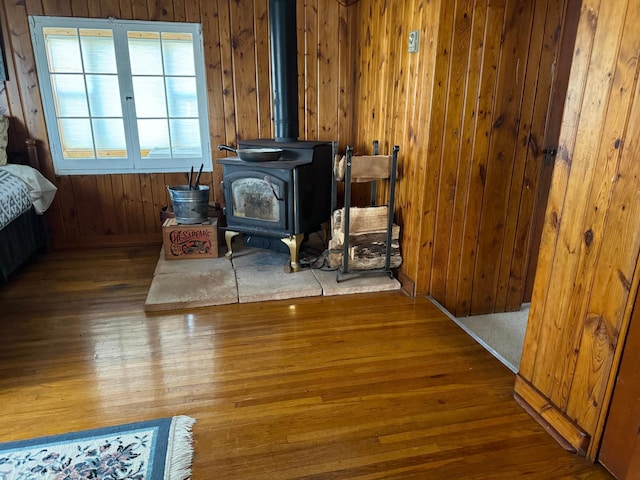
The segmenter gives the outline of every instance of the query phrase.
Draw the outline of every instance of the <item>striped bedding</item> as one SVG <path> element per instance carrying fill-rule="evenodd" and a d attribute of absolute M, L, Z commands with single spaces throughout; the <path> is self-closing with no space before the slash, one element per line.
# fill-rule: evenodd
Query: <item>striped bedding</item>
<path fill-rule="evenodd" d="M 17 176 L 3 169 L 0 169 L 0 230 L 7 225 L 13 220 L 31 208 L 32 203 L 27 185 Z"/>

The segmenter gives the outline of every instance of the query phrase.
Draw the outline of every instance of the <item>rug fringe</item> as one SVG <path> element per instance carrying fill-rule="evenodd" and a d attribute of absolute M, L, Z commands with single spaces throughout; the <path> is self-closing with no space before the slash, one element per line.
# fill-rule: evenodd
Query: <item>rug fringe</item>
<path fill-rule="evenodd" d="M 186 480 L 190 478 L 191 474 L 191 467 L 193 459 L 192 434 L 192 428 L 196 420 L 190 417 L 182 415 L 173 417 L 170 428 L 169 443 L 167 450 L 167 456 L 165 464 L 165 473 L 164 480 Z"/>

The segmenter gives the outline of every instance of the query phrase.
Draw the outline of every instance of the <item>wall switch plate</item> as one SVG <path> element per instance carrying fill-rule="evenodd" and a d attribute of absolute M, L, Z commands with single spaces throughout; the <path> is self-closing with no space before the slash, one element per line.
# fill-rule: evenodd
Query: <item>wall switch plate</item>
<path fill-rule="evenodd" d="M 419 30 L 409 31 L 408 47 L 408 51 L 409 53 L 413 53 L 418 52 L 419 48 Z"/>

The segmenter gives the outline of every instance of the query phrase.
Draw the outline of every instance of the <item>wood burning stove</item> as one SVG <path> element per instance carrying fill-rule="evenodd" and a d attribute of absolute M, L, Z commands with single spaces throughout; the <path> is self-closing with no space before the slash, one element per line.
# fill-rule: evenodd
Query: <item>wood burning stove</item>
<path fill-rule="evenodd" d="M 267 139 L 239 141 L 238 148 L 276 147 L 284 150 L 279 160 L 267 162 L 254 161 L 248 162 L 236 157 L 217 160 L 223 167 L 223 181 L 225 200 L 227 257 L 232 255 L 232 239 L 241 233 L 278 238 L 288 246 L 291 254 L 291 269 L 297 272 L 299 248 L 305 235 L 319 230 L 322 223 L 328 221 L 331 213 L 332 147 L 330 142 L 298 141 L 298 118 L 296 0 L 270 0 L 269 7 L 273 111 L 275 140 Z"/>
<path fill-rule="evenodd" d="M 276 145 L 284 150 L 280 160 L 265 162 L 246 162 L 237 157 L 221 158 L 216 162 L 223 165 L 223 182 L 225 201 L 227 257 L 232 257 L 232 239 L 241 233 L 278 238 L 288 247 L 291 254 L 291 270 L 299 271 L 298 256 L 300 247 L 305 236 L 321 229 L 323 223 L 329 221 L 331 210 L 331 168 L 332 148 L 331 143 L 306 141 L 284 143 L 265 139 L 240 142 L 239 148 L 270 147 Z"/>

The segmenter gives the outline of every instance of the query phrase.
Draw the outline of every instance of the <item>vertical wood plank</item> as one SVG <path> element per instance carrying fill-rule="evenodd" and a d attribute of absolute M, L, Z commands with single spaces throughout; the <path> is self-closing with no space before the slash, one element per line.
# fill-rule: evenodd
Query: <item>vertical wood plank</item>
<path fill-rule="evenodd" d="M 147 0 L 131 0 L 131 3 L 133 19 L 142 20 L 148 20 L 149 16 L 147 5 Z"/>
<path fill-rule="evenodd" d="M 318 45 L 317 50 L 318 82 L 317 91 L 320 92 L 318 96 L 318 139 L 330 141 L 336 139 L 338 127 L 338 106 L 339 56 L 338 45 L 331 36 L 335 34 L 335 22 L 339 17 L 339 2 L 318 2 Z"/>
<path fill-rule="evenodd" d="M 640 245 L 640 203 L 637 198 L 640 187 L 640 143 L 636 135 L 640 130 L 640 87 L 639 78 L 640 32 L 631 26 L 640 21 L 640 10 L 630 1 L 625 22 L 620 31 L 621 40 L 609 103 L 608 114 L 603 125 L 601 149 L 597 162 L 606 164 L 605 174 L 611 177 L 597 176 L 597 188 L 593 189 L 586 225 L 594 232 L 602 231 L 602 237 L 596 234 L 591 247 L 596 249 L 597 257 L 589 260 L 594 263 L 578 272 L 588 271 L 592 279 L 588 304 L 580 302 L 578 317 L 583 321 L 582 333 L 573 345 L 579 353 L 574 369 L 575 373 L 567 404 L 567 413 L 593 432 L 600 414 L 608 379 L 616 349 L 623 348 L 617 334 L 623 329 L 625 308 L 628 302 Z M 581 298 L 574 294 L 573 299 L 577 304 Z"/>
<path fill-rule="evenodd" d="M 123 18 L 120 8 L 120 0 L 100 0 L 101 12 L 101 16 L 106 17 Z"/>
<path fill-rule="evenodd" d="M 71 15 L 75 17 L 90 17 L 89 10 L 88 0 L 70 0 Z"/>
<path fill-rule="evenodd" d="M 203 21 L 208 8 L 206 7 L 211 7 L 213 11 L 217 12 L 218 2 L 214 1 L 209 2 L 205 1 L 203 6 L 200 0 L 184 0 L 184 13 L 185 21 L 190 22 L 198 22 L 202 16 Z M 218 36 L 212 31 L 206 29 L 203 22 L 203 30 L 205 38 L 211 37 L 212 38 L 218 39 Z"/>
<path fill-rule="evenodd" d="M 586 86 L 586 79 L 594 38 L 593 19 L 592 12 L 597 12 L 600 6 L 600 0 L 583 1 L 577 32 L 577 36 L 563 117 L 561 136 L 559 140 L 558 153 L 555 163 L 541 242 L 538 265 L 532 298 L 528 327 L 525 335 L 523 353 L 521 358 L 519 374 L 531 382 L 533 377 L 543 326 L 543 321 L 547 295 L 553 269 L 553 260 L 555 255 L 559 230 L 559 223 L 562 215 L 571 165 L 571 157 L 576 138 L 579 119 Z"/>
<path fill-rule="evenodd" d="M 111 175 L 112 188 L 114 201 L 112 207 L 115 213 L 117 229 L 118 234 L 123 235 L 134 233 L 129 230 L 127 218 L 128 214 L 127 207 L 127 196 L 123 182 L 124 175 Z"/>
<path fill-rule="evenodd" d="M 441 65 L 437 72 L 436 82 L 442 85 L 442 95 L 437 104 L 440 108 L 434 110 L 434 115 L 443 117 L 443 122 L 434 125 L 430 142 L 430 155 L 440 159 L 440 166 L 436 218 L 436 234 L 434 242 L 431 283 L 431 293 L 433 297 L 439 299 L 449 308 L 454 306 L 446 305 L 447 277 L 450 248 L 454 204 L 456 199 L 460 154 L 461 123 L 463 118 L 464 92 L 468 70 L 470 33 L 471 29 L 472 3 L 467 0 L 458 0 L 445 10 L 449 12 L 446 19 L 447 29 L 447 42 L 443 43 Z"/>
<path fill-rule="evenodd" d="M 2 113 L 10 117 L 9 134 L 9 148 L 17 150 L 29 136 L 26 130 L 26 121 L 20 100 L 20 92 L 17 80 L 16 58 L 8 53 L 13 51 L 12 42 L 14 28 L 19 26 L 7 22 L 10 14 L 18 15 L 18 10 L 9 8 L 4 9 L 4 1 L 2 15 L 0 18 L 0 26 L 2 30 L 2 39 L 5 50 L 4 54 L 6 70 L 9 80 L 10 81 L 2 82 L 3 99 L 3 108 L 7 109 Z"/>
<path fill-rule="evenodd" d="M 549 193 L 553 165 L 544 165 L 542 150 L 550 145 L 557 146 L 559 137 L 562 112 L 557 102 L 561 101 L 564 106 L 570 69 L 570 60 L 577 26 L 577 0 L 550 0 L 548 5 L 544 48 L 540 64 L 540 76 L 547 69 L 553 69 L 553 75 L 549 80 L 547 88 L 546 76 L 539 79 L 529 141 L 529 147 L 524 176 L 524 184 L 513 254 L 512 272 L 508 287 L 505 310 L 514 310 L 520 305 L 531 300 L 531 292 L 536 269 L 544 211 Z M 549 27 L 554 25 L 554 18 L 558 19 L 560 31 L 559 35 Z M 551 59 L 549 54 L 550 48 L 555 43 L 555 59 Z M 561 68 L 553 68 L 553 62 Z"/>
<path fill-rule="evenodd" d="M 526 66 L 522 106 L 520 110 L 517 141 L 514 159 L 514 166 L 508 203 L 496 296 L 495 311 L 520 310 L 522 299 L 514 301 L 512 305 L 507 306 L 508 288 L 510 284 L 516 288 L 524 285 L 528 234 L 531 226 L 536 183 L 543 161 L 541 144 L 544 134 L 544 122 L 547 117 L 548 98 L 551 90 L 552 76 L 548 74 L 553 67 L 553 62 L 558 53 L 558 33 L 561 32 L 562 9 L 558 1 L 538 0 L 535 5 L 528 60 Z M 531 172 L 531 164 L 539 168 L 534 168 L 534 176 L 526 177 L 527 166 Z"/>
<path fill-rule="evenodd" d="M 246 15 L 246 12 L 253 12 L 253 0 L 239 0 L 230 3 L 231 46 L 234 75 L 234 86 L 236 117 L 236 127 L 238 139 L 258 138 L 258 119 L 256 115 L 257 104 L 257 90 L 255 70 L 256 62 L 254 44 L 254 32 L 253 15 Z"/>
<path fill-rule="evenodd" d="M 101 2 L 97 2 L 87 1 L 88 17 L 95 18 L 100 18 L 102 15 Z"/>
<path fill-rule="evenodd" d="M 185 0 L 172 0 L 173 14 L 173 21 L 178 22 L 186 22 L 187 20 L 186 15 L 186 11 Z M 191 0 L 186 0 L 187 2 L 191 2 Z"/>
<path fill-rule="evenodd" d="M 121 0 L 119 1 L 120 5 L 120 14 L 122 19 L 132 19 L 133 17 L 133 13 L 131 0 Z"/>
<path fill-rule="evenodd" d="M 211 200 L 215 202 L 224 203 L 224 199 L 221 185 L 222 177 L 222 169 L 220 165 L 216 164 L 216 160 L 222 156 L 216 145 L 228 143 L 225 131 L 226 126 L 225 117 L 225 98 L 227 94 L 223 85 L 223 71 L 222 67 L 218 7 L 217 2 L 203 2 L 200 12 L 187 12 L 187 21 L 196 21 L 199 14 L 203 28 L 203 32 L 208 32 L 203 39 L 203 44 L 205 52 L 207 79 L 207 87 L 209 102 L 209 119 L 210 141 L 212 152 L 213 172 L 209 174 L 203 174 L 203 183 L 211 186 Z"/>
<path fill-rule="evenodd" d="M 105 230 L 103 218 L 102 206 L 100 203 L 100 194 L 98 190 L 97 176 L 81 175 L 72 176 L 73 191 L 76 198 L 83 198 L 84 200 L 77 208 L 78 220 L 83 229 L 81 234 L 94 235 L 103 235 Z"/>
<path fill-rule="evenodd" d="M 148 14 L 150 20 L 161 21 L 173 21 L 173 5 L 172 0 L 148 0 Z"/>
<path fill-rule="evenodd" d="M 156 208 L 154 200 L 152 174 L 140 174 L 139 176 L 142 207 L 143 227 L 143 233 L 156 233 L 159 221 L 159 212 Z"/>
<path fill-rule="evenodd" d="M 304 139 L 308 140 L 318 140 L 318 94 L 317 90 L 318 66 L 318 8 L 318 0 L 305 0 L 305 48 L 304 53 L 305 83 L 304 87 L 305 123 Z"/>
<path fill-rule="evenodd" d="M 167 208 L 171 207 L 171 202 L 168 193 L 164 175 L 160 174 L 153 174 L 151 177 L 151 187 L 153 198 L 153 207 L 156 214 L 156 232 L 161 232 L 162 221 L 160 221 L 160 213 L 161 209 L 167 207 Z"/>
<path fill-rule="evenodd" d="M 480 227 L 478 250 L 472 297 L 472 311 L 476 314 L 493 312 L 495 307 L 495 296 L 498 280 L 498 270 L 495 265 L 496 260 L 500 258 L 502 241 L 504 241 L 508 196 L 514 168 L 513 161 L 517 136 L 526 68 L 532 19 L 532 5 L 530 1 L 525 4 L 507 2 L 504 22 L 502 52 L 499 65 L 497 92 L 493 121 L 493 133 L 491 139 L 486 176 L 486 183 Z"/>
<path fill-rule="evenodd" d="M 434 121 L 431 127 L 427 132 L 429 136 L 427 157 L 429 164 L 430 175 L 427 184 L 423 217 L 422 245 L 428 257 L 424 263 L 429 272 L 422 276 L 428 278 L 428 290 L 432 296 L 442 302 L 443 298 L 444 286 L 441 275 L 435 272 L 437 268 L 435 250 L 437 241 L 438 199 L 437 193 L 442 171 L 442 146 L 444 131 L 444 121 Z M 442 4 L 438 25 L 437 50 L 437 56 L 435 60 L 434 71 L 433 99 L 431 107 L 431 117 L 444 119 L 446 112 L 446 97 L 448 89 L 449 70 L 452 61 L 451 56 L 451 47 L 454 36 L 453 25 L 456 2 L 450 2 Z"/>
<path fill-rule="evenodd" d="M 492 127 L 498 68 L 500 56 L 500 41 L 505 12 L 505 1 L 493 3 L 488 3 L 486 7 L 486 22 L 483 41 L 484 49 L 482 73 L 477 93 L 475 137 L 471 167 L 471 175 L 469 183 L 468 205 L 465 217 L 457 297 L 456 312 L 462 315 L 472 311 L 471 299 L 473 292 L 481 214 L 483 210 L 483 200 L 485 189 L 490 141 L 493 131 Z"/>
<path fill-rule="evenodd" d="M 609 197 L 612 186 L 612 179 L 620 175 L 620 164 L 621 144 L 628 120 L 629 111 L 627 107 L 632 103 L 634 93 L 634 83 L 637 73 L 637 56 L 640 49 L 639 39 L 635 34 L 635 29 L 628 30 L 630 23 L 638 20 L 637 16 L 631 16 L 621 30 L 623 48 L 618 52 L 617 65 L 612 69 L 614 73 L 608 102 L 601 129 L 601 140 L 594 158 L 595 170 L 592 187 L 587 200 L 584 216 L 582 221 L 583 241 L 577 260 L 574 289 L 580 292 L 588 292 L 599 287 L 593 283 L 601 256 L 607 254 L 600 247 L 604 241 L 605 227 L 610 212 Z M 557 401 L 560 407 L 565 408 L 571 386 L 568 376 L 575 370 L 580 344 L 584 336 L 595 332 L 588 332 L 585 325 L 585 329 L 579 329 L 565 337 L 567 343 L 557 362 L 558 377 L 567 379 L 555 384 L 550 397 Z M 568 318 L 584 319 L 591 315 L 587 308 L 589 295 L 574 295 L 566 302 Z M 592 392 L 595 402 L 599 403 L 598 392 Z M 615 320 L 609 317 L 604 320 L 615 324 Z"/>
<path fill-rule="evenodd" d="M 112 235 L 116 235 L 118 232 L 118 224 L 115 211 L 110 207 L 113 201 L 113 191 L 111 179 L 111 175 L 100 175 L 95 177 L 96 179 L 96 188 L 97 204 L 100 205 L 103 229 L 102 234 L 107 236 Z"/>
<path fill-rule="evenodd" d="M 469 202 L 469 194 L 473 168 L 473 157 L 478 126 L 478 93 L 480 84 L 483 61 L 484 43 L 484 35 L 487 9 L 486 0 L 476 0 L 472 7 L 472 16 L 470 28 L 468 69 L 464 95 L 464 112 L 460 134 L 460 148 L 456 192 L 454 205 L 446 276 L 447 282 L 444 304 L 450 307 L 454 314 L 463 316 L 469 314 L 469 304 L 468 299 L 464 307 L 460 305 L 465 299 L 458 300 L 458 284 L 462 259 L 465 219 L 469 208 L 474 208 Z"/>
<path fill-rule="evenodd" d="M 563 323 L 569 319 L 572 323 L 579 320 L 566 316 L 572 296 L 574 282 L 581 282 L 577 275 L 581 255 L 586 253 L 584 221 L 589 195 L 595 178 L 604 173 L 603 166 L 593 162 L 598 153 L 602 122 L 605 118 L 615 64 L 616 60 L 608 48 L 597 48 L 592 51 L 583 103 L 581 109 L 590 113 L 580 117 L 578 128 L 580 133 L 570 154 L 572 159 L 581 159 L 571 163 L 568 181 L 566 202 L 573 207 L 562 211 L 559 233 L 563 249 L 555 256 L 550 281 L 546 288 L 549 292 L 544 315 L 557 318 L 556 323 L 563 319 L 561 328 L 550 324 L 542 331 L 540 354 L 553 352 L 552 358 L 557 358 L 558 352 L 566 352 L 566 346 L 571 344 L 570 338 L 575 329 Z M 559 406 L 564 405 L 566 400 L 562 398 L 563 384 L 566 380 L 560 376 L 565 361 L 542 366 L 534 371 L 533 382 L 541 391 L 548 393 L 555 392 L 549 397 Z M 624 20 L 618 13 L 618 7 L 608 3 L 608 8 L 603 5 L 600 9 L 594 34 L 594 43 L 599 44 L 602 38 L 611 38 L 610 32 L 619 32 Z"/>
<path fill-rule="evenodd" d="M 235 96 L 234 77 L 234 67 L 232 61 L 232 44 L 230 18 L 229 3 L 225 0 L 218 0 L 219 39 L 222 73 L 222 86 L 225 121 L 225 143 L 232 144 L 237 142 L 236 119 L 236 113 L 234 101 Z"/>
<path fill-rule="evenodd" d="M 254 18 L 255 32 L 256 84 L 257 106 L 258 128 L 258 138 L 272 138 L 271 103 L 270 58 L 269 39 L 269 5 L 268 0 L 254 0 Z"/>
<path fill-rule="evenodd" d="M 443 2 L 431 2 L 427 5 L 417 4 L 423 22 L 420 28 L 421 35 L 426 40 L 422 44 L 419 57 L 419 79 L 416 83 L 416 89 L 409 95 L 420 96 L 420 102 L 416 109 L 408 127 L 408 133 L 415 138 L 417 148 L 404 154 L 404 181 L 400 191 L 404 190 L 402 208 L 400 218 L 403 222 L 402 245 L 408 256 L 403 265 L 407 270 L 409 279 L 415 279 L 412 289 L 415 294 L 424 294 L 428 292 L 431 276 L 431 263 L 432 259 L 436 205 L 432 194 L 438 182 L 438 170 L 439 158 L 433 158 L 428 153 L 430 146 L 422 140 L 428 137 L 433 123 L 437 121 L 431 114 L 436 96 L 434 91 L 436 66 L 438 53 L 440 16 L 445 7 Z M 419 251 L 420 255 L 410 255 L 411 251 Z"/>
<path fill-rule="evenodd" d="M 56 16 L 71 16 L 71 6 L 68 0 L 42 0 L 42 5 L 43 11 L 45 15 Z"/>
<path fill-rule="evenodd" d="M 420 30 L 423 38 L 420 51 L 410 57 L 408 70 L 414 73 L 412 78 L 407 78 L 408 83 L 407 98 L 420 98 L 410 104 L 406 111 L 407 119 L 403 121 L 405 125 L 406 138 L 399 141 L 400 148 L 399 179 L 396 198 L 396 221 L 403 225 L 402 242 L 404 251 L 417 251 L 431 246 L 430 241 L 426 240 L 420 245 L 421 238 L 425 238 L 425 231 L 433 232 L 420 214 L 414 216 L 408 213 L 424 211 L 428 213 L 432 211 L 424 202 L 428 197 L 429 181 L 435 177 L 426 173 L 431 170 L 431 160 L 427 154 L 428 144 L 424 140 L 428 137 L 432 96 L 422 94 L 431 90 L 433 83 L 433 73 L 438 42 L 438 22 L 441 10 L 439 1 L 426 5 L 416 1 L 410 11 L 405 5 L 405 12 L 413 16 L 408 28 Z M 429 266 L 421 268 L 420 262 L 431 256 L 426 254 L 417 256 L 408 255 L 404 257 L 403 267 L 409 274 L 402 274 L 407 279 L 412 279 L 408 290 L 413 292 L 415 284 L 414 279 L 421 275 L 430 275 Z M 366 113 L 375 112 L 375 104 L 367 108 Z M 363 117 L 362 128 L 366 128 L 369 120 Z M 373 76 L 370 84 L 374 86 L 377 77 Z"/>
<path fill-rule="evenodd" d="M 355 63 L 355 41 L 351 41 L 356 36 L 355 8 L 350 8 L 340 5 L 338 25 L 339 65 L 339 86 L 338 109 L 338 136 L 340 145 L 343 149 L 347 142 L 352 140 L 354 136 L 352 130 L 355 106 L 353 104 L 353 96 L 355 93 L 355 70 L 353 67 Z"/>

